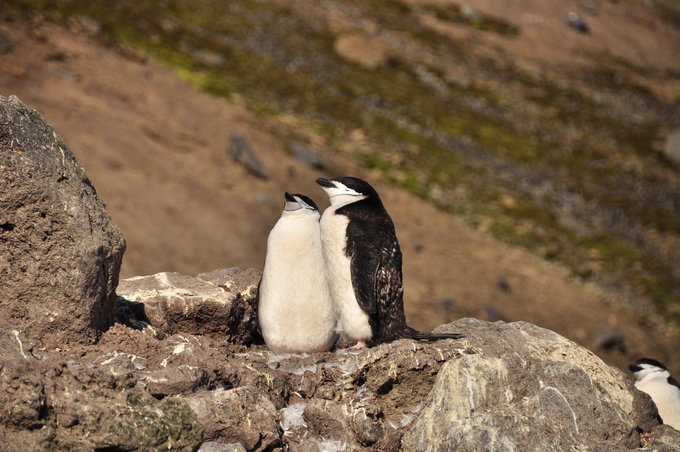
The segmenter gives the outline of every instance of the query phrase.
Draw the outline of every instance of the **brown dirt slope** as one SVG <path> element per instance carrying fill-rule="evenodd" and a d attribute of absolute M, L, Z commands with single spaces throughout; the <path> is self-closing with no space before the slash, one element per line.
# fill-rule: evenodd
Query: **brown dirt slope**
<path fill-rule="evenodd" d="M 329 172 L 314 170 L 290 156 L 289 137 L 300 137 L 324 150 L 324 141 L 290 117 L 260 117 L 240 105 L 215 98 L 182 81 L 173 71 L 145 59 L 101 45 L 91 38 L 49 23 L 0 23 L 0 31 L 16 42 L 11 52 L 0 57 L 0 95 L 17 95 L 26 104 L 39 110 L 77 155 L 129 244 L 123 262 L 122 277 L 166 271 L 194 274 L 222 267 L 262 267 L 267 233 L 278 217 L 283 191 L 307 193 L 317 200 L 322 208 L 328 204 L 313 180 L 327 174 L 353 174 L 366 178 L 376 186 L 396 224 L 404 256 L 407 316 L 412 326 L 426 330 L 461 316 L 494 317 L 494 308 L 508 320 L 525 320 L 554 330 L 598 352 L 606 361 L 621 367 L 642 355 L 658 358 L 680 375 L 677 332 L 653 328 L 624 307 L 624 299 L 573 279 L 563 269 L 549 265 L 521 249 L 508 247 L 414 196 L 380 182 L 376 174 L 365 172 L 351 162 L 327 154 Z M 244 134 L 270 173 L 267 181 L 253 177 L 230 159 L 227 148 L 231 133 Z M 596 348 L 598 329 L 613 327 L 625 337 L 624 347 L 608 351 Z"/>

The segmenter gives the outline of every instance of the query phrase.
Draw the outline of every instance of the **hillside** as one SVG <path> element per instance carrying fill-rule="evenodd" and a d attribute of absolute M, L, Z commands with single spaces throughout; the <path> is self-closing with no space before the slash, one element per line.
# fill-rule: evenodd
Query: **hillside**
<path fill-rule="evenodd" d="M 128 241 L 122 277 L 170 270 L 191 274 L 227 266 L 262 268 L 266 235 L 278 216 L 283 190 L 307 193 L 326 206 L 323 194 L 313 182 L 319 175 L 356 174 L 375 183 L 395 221 L 405 260 L 407 316 L 414 327 L 427 329 L 463 316 L 531 321 L 580 342 L 620 367 L 642 355 L 655 356 L 680 373 L 677 323 L 669 322 L 678 310 L 678 240 L 680 203 L 678 165 L 663 153 L 665 137 L 678 125 L 678 30 L 671 14 L 631 2 L 603 2 L 587 12 L 579 1 L 569 5 L 590 23 L 590 33 L 580 33 L 561 22 L 568 11 L 551 7 L 549 1 L 526 1 L 515 11 L 494 12 L 492 2 L 478 2 L 476 14 L 449 2 L 344 2 L 234 2 L 220 22 L 206 0 L 199 9 L 172 2 L 153 13 L 130 1 L 104 11 L 94 2 L 61 2 L 61 12 L 44 2 L 43 14 L 17 1 L 3 15 L 0 31 L 15 45 L 0 57 L 0 95 L 16 94 L 27 104 L 38 109 L 72 148 Z M 268 171 L 268 179 L 254 177 L 231 159 L 228 146 L 234 133 L 244 135 Z M 293 157 L 294 142 L 321 153 L 326 168 L 317 170 Z M 624 342 L 606 350 L 597 345 L 619 334 Z M 163 67 L 145 54 L 172 65 Z M 205 93 L 198 85 L 229 100 Z"/>

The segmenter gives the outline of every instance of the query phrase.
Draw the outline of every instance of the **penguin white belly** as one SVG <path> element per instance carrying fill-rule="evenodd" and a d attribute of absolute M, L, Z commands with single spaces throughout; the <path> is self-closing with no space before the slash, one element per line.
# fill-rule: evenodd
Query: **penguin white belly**
<path fill-rule="evenodd" d="M 338 329 L 354 340 L 368 340 L 373 336 L 369 323 L 369 317 L 360 307 L 356 298 L 351 276 L 351 262 L 345 253 L 347 227 L 349 220 L 346 216 L 336 214 L 337 207 L 331 206 L 325 210 L 320 222 L 322 242 L 328 283 L 330 290 L 339 317 Z"/>
<path fill-rule="evenodd" d="M 276 353 L 295 353 L 325 351 L 331 348 L 334 341 L 336 317 L 333 304 L 325 277 L 318 218 L 317 216 L 304 218 L 289 217 L 280 219 L 270 233 L 268 238 L 266 259 L 260 289 L 258 316 L 262 333 L 266 343 Z"/>
<path fill-rule="evenodd" d="M 659 414 L 664 424 L 669 425 L 674 428 L 680 430 L 680 389 L 667 383 L 665 379 L 661 379 L 657 378 L 646 381 L 636 382 L 635 384 L 636 388 L 650 395 L 656 406 Z"/>

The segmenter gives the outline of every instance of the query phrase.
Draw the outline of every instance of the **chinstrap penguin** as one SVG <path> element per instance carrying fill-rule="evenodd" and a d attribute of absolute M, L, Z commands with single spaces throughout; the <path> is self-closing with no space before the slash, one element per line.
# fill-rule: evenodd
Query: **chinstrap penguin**
<path fill-rule="evenodd" d="M 655 360 L 647 358 L 641 358 L 629 366 L 630 371 L 632 372 L 635 380 L 634 385 L 639 390 L 649 394 L 656 406 L 663 423 L 676 429 L 680 430 L 680 384 L 670 374 L 666 367 L 661 363 Z"/>
<path fill-rule="evenodd" d="M 336 316 L 325 275 L 319 224 L 320 215 L 316 204 L 305 195 L 285 193 L 284 211 L 268 236 L 266 257 L 258 295 L 258 317 L 260 329 L 265 342 L 271 350 L 277 353 L 309 353 L 327 351 L 332 347 L 337 337 L 335 333 Z"/>
<path fill-rule="evenodd" d="M 329 288 L 339 317 L 338 329 L 357 343 L 353 348 L 362 348 L 367 344 L 374 345 L 402 338 L 410 338 L 421 340 L 458 339 L 460 334 L 436 334 L 420 332 L 409 327 L 406 322 L 403 304 L 402 258 L 393 223 L 378 194 L 366 181 L 352 177 L 341 177 L 331 180 L 320 178 L 316 181 L 327 193 L 331 204 L 324 212 L 321 218 L 321 238 Z"/>

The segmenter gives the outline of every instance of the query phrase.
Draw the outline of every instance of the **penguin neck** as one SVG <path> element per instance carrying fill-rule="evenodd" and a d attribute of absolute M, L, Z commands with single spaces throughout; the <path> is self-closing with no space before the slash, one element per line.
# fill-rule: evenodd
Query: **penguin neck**
<path fill-rule="evenodd" d="M 320 214 L 316 211 L 312 211 L 308 209 L 304 209 L 290 210 L 284 210 L 281 215 L 281 218 L 292 219 L 311 219 L 313 218 L 317 220 L 320 218 Z"/>
<path fill-rule="evenodd" d="M 329 198 L 330 203 L 332 207 L 341 207 L 353 203 L 369 198 L 365 195 L 360 196 L 345 194 L 338 194 L 330 197 Z"/>
<path fill-rule="evenodd" d="M 637 381 L 635 383 L 636 387 L 639 384 L 644 384 L 654 380 L 659 379 L 659 381 L 666 381 L 670 375 L 669 371 L 663 370 L 649 372 L 644 375 Z"/>

